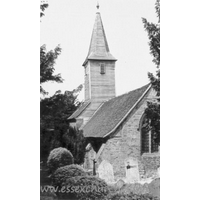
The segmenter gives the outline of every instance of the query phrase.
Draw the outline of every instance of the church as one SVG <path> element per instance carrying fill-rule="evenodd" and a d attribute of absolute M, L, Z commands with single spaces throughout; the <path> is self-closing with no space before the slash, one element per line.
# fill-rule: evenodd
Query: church
<path fill-rule="evenodd" d="M 147 101 L 154 101 L 156 94 L 150 83 L 139 88 L 122 95 L 116 97 L 115 86 L 115 67 L 117 60 L 110 52 L 99 10 L 97 10 L 96 17 L 94 25 L 88 53 L 83 65 L 85 71 L 84 88 L 84 102 L 69 118 L 71 125 L 76 127 L 83 131 L 84 136 L 88 142 L 86 149 L 84 168 L 88 170 L 94 170 L 94 167 L 98 174 L 98 168 L 101 163 L 105 161 L 112 164 L 114 176 L 116 180 L 125 177 L 127 166 L 131 163 L 136 161 L 138 164 L 139 174 L 140 178 L 153 176 L 158 168 L 160 167 L 160 158 L 159 147 L 151 138 L 151 133 L 146 131 L 142 128 L 145 121 L 145 117 L 144 112 L 147 105 Z"/>

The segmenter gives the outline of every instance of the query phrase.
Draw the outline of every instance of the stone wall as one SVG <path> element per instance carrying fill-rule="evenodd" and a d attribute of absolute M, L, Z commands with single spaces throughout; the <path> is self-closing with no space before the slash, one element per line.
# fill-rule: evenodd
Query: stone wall
<path fill-rule="evenodd" d="M 160 157 L 159 153 L 154 153 L 156 154 L 152 153 L 154 154 L 146 154 L 142 155 L 140 160 L 144 170 L 144 174 L 140 174 L 142 175 L 146 177 L 146 178 L 154 176 L 157 172 L 157 168 L 161 167 L 160 166 Z"/>
<path fill-rule="evenodd" d="M 98 159 L 97 168 L 102 160 L 107 160 L 113 165 L 114 173 L 115 178 L 120 178 L 125 177 L 125 161 L 129 158 L 137 159 L 139 166 L 140 176 L 144 176 L 147 173 L 152 175 L 156 173 L 156 169 L 159 167 L 160 157 L 158 153 L 141 155 L 141 142 L 140 125 L 140 121 L 146 107 L 146 100 L 150 98 L 153 94 L 150 90 L 150 93 L 144 98 L 123 123 L 114 134 L 112 138 L 107 141 L 103 150 L 101 154 Z"/>

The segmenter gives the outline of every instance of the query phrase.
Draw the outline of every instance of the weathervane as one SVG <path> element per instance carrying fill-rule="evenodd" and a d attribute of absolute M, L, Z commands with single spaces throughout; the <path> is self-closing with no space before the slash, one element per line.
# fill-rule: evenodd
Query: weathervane
<path fill-rule="evenodd" d="M 99 7 L 99 2 L 97 0 L 97 7 L 96 5 L 97 9 L 99 9 L 100 5 Z"/>

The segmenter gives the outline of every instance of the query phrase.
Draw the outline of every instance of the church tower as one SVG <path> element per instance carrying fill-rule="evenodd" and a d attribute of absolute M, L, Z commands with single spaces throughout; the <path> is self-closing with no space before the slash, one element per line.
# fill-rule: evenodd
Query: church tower
<path fill-rule="evenodd" d="M 110 99 L 115 97 L 115 62 L 117 61 L 112 55 L 109 50 L 108 43 L 106 37 L 99 10 L 97 10 L 96 17 L 94 25 L 91 39 L 88 54 L 83 64 L 85 70 L 84 93 L 85 97 L 84 98 L 84 102 L 68 119 L 73 121 L 74 118 L 76 121 L 76 126 L 81 128 L 90 120 L 93 115 L 101 106 L 104 102 Z M 99 5 L 97 5 L 97 9 L 99 9 Z"/>
<path fill-rule="evenodd" d="M 114 97 L 115 97 L 115 64 L 116 60 L 112 55 L 109 50 L 108 44 L 105 33 L 99 10 L 97 10 L 96 17 L 94 25 L 91 39 L 88 54 L 83 64 L 85 71 L 85 102 L 89 101 L 94 104 L 99 104 L 105 101 Z M 99 9 L 99 5 L 97 5 L 97 9 Z"/>

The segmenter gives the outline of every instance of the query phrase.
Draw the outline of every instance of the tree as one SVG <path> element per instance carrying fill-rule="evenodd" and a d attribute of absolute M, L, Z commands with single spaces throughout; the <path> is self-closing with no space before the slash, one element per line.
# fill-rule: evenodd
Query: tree
<path fill-rule="evenodd" d="M 154 76 L 152 73 L 148 73 L 148 76 L 152 85 L 152 86 L 156 92 L 157 97 L 155 101 L 147 102 L 147 107 L 145 111 L 146 116 L 148 120 L 148 129 L 151 130 L 152 135 L 155 142 L 160 145 L 160 0 L 156 0 L 155 7 L 158 19 L 158 23 L 157 24 L 148 22 L 145 18 L 142 18 L 143 24 L 144 22 L 144 27 L 148 34 L 150 50 L 150 54 L 153 56 L 153 60 L 152 60 L 155 64 L 157 68 L 156 74 Z"/>
<path fill-rule="evenodd" d="M 50 151 L 56 148 L 61 147 L 67 148 L 72 154 L 74 158 L 74 163 L 77 164 L 83 164 L 84 162 L 85 152 L 85 148 L 87 144 L 82 131 L 81 131 L 76 128 L 71 127 L 67 124 L 65 124 L 65 127 L 53 129 L 46 129 L 42 128 L 40 132 L 40 158 L 45 164 Z"/>
<path fill-rule="evenodd" d="M 48 52 L 46 50 L 46 45 L 42 45 L 40 48 L 40 93 L 44 95 L 49 93 L 43 89 L 43 88 L 41 84 L 49 81 L 53 81 L 55 82 L 62 83 L 63 81 L 60 74 L 54 75 L 55 68 L 54 67 L 56 58 L 57 59 L 61 52 L 61 49 L 59 45 L 53 50 L 52 50 Z M 44 11 L 48 6 L 48 4 L 46 3 L 41 2 L 40 7 L 40 17 L 43 17 L 44 15 Z"/>
<path fill-rule="evenodd" d="M 80 85 L 77 88 L 71 91 L 65 91 L 62 95 L 61 91 L 57 91 L 53 96 L 42 99 L 41 98 L 40 104 L 40 108 L 41 126 L 56 129 L 57 129 L 63 126 L 60 124 L 66 124 L 67 122 L 67 118 L 77 109 L 80 104 L 80 103 L 77 98 L 79 94 L 83 87 L 84 86 Z"/>
<path fill-rule="evenodd" d="M 83 163 L 84 159 L 85 145 L 85 140 L 82 133 L 78 130 L 70 127 L 67 118 L 79 107 L 80 103 L 77 98 L 83 86 L 81 85 L 75 89 L 71 91 L 66 91 L 62 94 L 61 91 L 57 91 L 53 96 L 40 99 L 40 153 L 41 161 L 47 162 L 46 161 L 50 151 L 55 148 L 61 147 L 65 147 L 69 149 L 72 153 L 75 159 L 75 163 L 79 164 Z M 46 50 L 46 46 L 44 45 L 40 47 L 40 91 L 44 96 L 49 93 L 43 89 L 42 84 L 46 82 L 51 81 L 59 83 L 62 83 L 63 81 L 60 74 L 54 75 L 55 68 L 54 67 L 56 59 L 57 59 L 61 52 L 60 46 L 57 46 L 55 49 L 48 52 Z M 44 16 L 44 11 L 49 5 L 44 3 L 40 5 L 40 17 Z"/>
<path fill-rule="evenodd" d="M 57 59 L 61 52 L 61 49 L 59 45 L 53 50 L 52 50 L 48 52 L 46 50 L 46 45 L 44 45 L 40 47 L 40 91 L 43 95 L 48 94 L 43 88 L 41 84 L 49 81 L 53 81 L 58 83 L 62 83 L 63 81 L 60 74 L 54 75 L 55 68 L 54 67 L 56 59 Z"/>
<path fill-rule="evenodd" d="M 63 139 L 64 147 L 68 149 L 69 149 L 72 154 L 74 158 L 74 163 L 77 164 L 82 164 L 84 163 L 85 153 L 85 149 L 87 144 L 86 140 L 83 135 L 83 131 L 78 130 L 76 127 L 69 127 L 68 131 L 64 134 L 63 135 Z"/>
<path fill-rule="evenodd" d="M 46 3 L 41 2 L 40 7 L 40 17 L 43 17 L 44 15 L 44 11 L 47 7 L 48 9 L 48 4 Z"/>
<path fill-rule="evenodd" d="M 66 91 L 62 94 L 59 90 L 51 97 L 41 99 L 40 106 L 40 112 L 41 122 L 40 129 L 41 127 L 40 134 L 40 144 L 41 160 L 46 160 L 49 153 L 52 149 L 59 147 L 64 147 L 70 150 L 74 157 L 76 164 L 80 164 L 84 162 L 85 146 L 85 139 L 83 136 L 82 132 L 76 129 L 70 127 L 69 122 L 68 124 L 67 118 L 77 109 L 80 104 L 77 98 L 83 86 L 81 85 L 72 91 Z"/>

